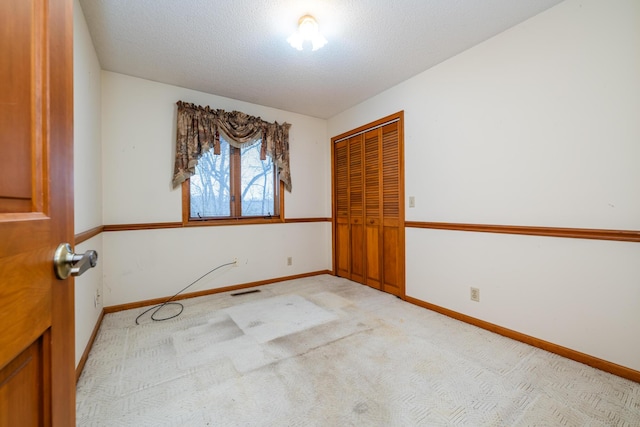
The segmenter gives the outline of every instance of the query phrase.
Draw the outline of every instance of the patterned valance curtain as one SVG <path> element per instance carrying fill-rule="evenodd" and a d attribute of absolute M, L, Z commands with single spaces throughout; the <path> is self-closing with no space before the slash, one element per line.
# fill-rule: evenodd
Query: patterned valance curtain
<path fill-rule="evenodd" d="M 195 173 L 195 168 L 201 155 L 213 148 L 214 154 L 220 155 L 220 133 L 224 134 L 225 138 L 230 144 L 239 148 L 261 138 L 261 160 L 265 160 L 267 155 L 271 157 L 279 172 L 279 178 L 284 184 L 286 190 L 291 192 L 291 182 L 289 160 L 289 129 L 291 125 L 287 123 L 280 124 L 263 121 L 260 117 L 250 116 L 239 111 L 227 112 L 220 109 L 214 110 L 207 106 L 203 107 L 187 103 L 178 100 L 176 154 L 173 181 L 174 189 Z"/>

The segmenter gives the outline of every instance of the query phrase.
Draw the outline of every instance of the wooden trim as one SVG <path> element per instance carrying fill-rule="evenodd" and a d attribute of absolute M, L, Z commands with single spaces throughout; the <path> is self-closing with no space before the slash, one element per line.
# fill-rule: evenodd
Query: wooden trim
<path fill-rule="evenodd" d="M 88 240 L 103 232 L 146 230 L 176 228 L 183 228 L 182 222 L 167 222 L 165 223 L 150 223 L 128 224 L 118 224 L 99 226 L 75 235 L 75 244 L 79 244 Z M 280 219 L 267 220 L 260 218 L 253 221 L 249 219 L 239 220 L 230 220 L 222 222 L 214 221 L 208 222 L 204 220 L 202 223 L 194 222 L 186 226 L 228 225 L 282 223 L 301 223 L 324 222 L 331 222 L 333 218 L 327 217 L 313 217 L 311 218 L 285 218 L 284 221 Z"/>
<path fill-rule="evenodd" d="M 101 233 L 104 231 L 104 226 L 99 226 L 75 235 L 74 242 L 75 244 L 79 244 L 84 242 Z"/>
<path fill-rule="evenodd" d="M 123 231 L 148 230 L 159 229 L 178 228 L 182 228 L 183 224 L 180 222 L 168 222 L 164 223 L 150 223 L 128 224 L 122 224 L 104 225 L 104 232 Z"/>
<path fill-rule="evenodd" d="M 553 237 L 606 240 L 640 242 L 640 230 L 620 230 L 598 229 L 565 228 L 547 227 L 523 226 L 498 225 L 431 222 L 406 221 L 404 226 L 413 228 L 436 229 L 462 231 L 496 233 L 507 234 L 530 235 Z"/>
<path fill-rule="evenodd" d="M 197 219 L 191 218 L 187 223 L 179 223 L 180 227 L 184 227 L 221 226 L 227 226 L 264 224 L 281 223 L 285 223 L 287 220 L 280 216 L 275 216 L 271 217 L 250 217 L 228 218 L 215 219 L 209 218 Z"/>
<path fill-rule="evenodd" d="M 234 217 L 238 217 L 240 216 L 242 201 L 241 197 L 238 197 L 242 194 L 241 185 L 241 172 L 240 149 L 228 143 L 230 152 L 229 155 L 230 183 L 230 215 Z M 276 171 L 275 164 L 274 165 L 274 171 Z M 190 182 L 190 177 L 186 182 Z"/>
<path fill-rule="evenodd" d="M 284 190 L 285 192 L 284 182 L 280 180 L 279 179 L 279 174 L 274 174 L 274 179 L 278 180 L 279 184 L 276 188 L 278 189 L 278 193 L 277 196 L 279 199 L 278 211 L 277 213 L 280 218 L 284 221 L 285 221 L 285 195 Z"/>
<path fill-rule="evenodd" d="M 284 223 L 300 223 L 323 222 L 331 222 L 332 219 L 327 217 L 315 217 L 313 218 L 287 218 L 283 220 L 279 218 L 267 219 L 263 218 L 249 219 L 237 219 L 206 221 L 192 221 L 184 225 L 180 222 L 152 223 L 124 224 L 105 225 L 101 227 L 99 232 L 128 231 L 162 229 L 205 226 L 218 226 L 241 225 L 261 224 Z M 90 232 L 86 232 L 81 234 L 83 235 Z"/>
<path fill-rule="evenodd" d="M 76 369 L 76 384 L 80 377 L 83 370 L 96 337 L 102 322 L 105 313 L 104 308 L 100 314 L 97 321 L 93 331 L 88 342 L 81 358 Z"/>
<path fill-rule="evenodd" d="M 179 295 L 171 299 L 174 301 L 215 294 L 224 292 L 237 290 L 266 285 L 279 282 L 296 279 L 332 273 L 327 270 L 319 271 L 270 279 L 252 282 L 243 284 L 224 287 L 183 294 Z M 156 305 L 164 302 L 170 297 L 162 297 L 149 300 L 135 302 L 106 307 L 104 308 L 104 312 L 108 314 L 125 310 Z"/>
<path fill-rule="evenodd" d="M 403 119 L 404 110 L 400 111 L 384 117 L 375 121 L 361 126 L 338 135 L 331 138 L 332 145 L 339 141 L 349 137 L 354 136 L 368 130 L 372 130 L 385 124 L 389 122 L 396 121 L 402 121 Z"/>
<path fill-rule="evenodd" d="M 183 181 L 181 185 L 182 198 L 182 224 L 188 224 L 190 217 L 190 180 L 188 179 Z"/>
<path fill-rule="evenodd" d="M 250 218 L 245 218 L 212 219 L 192 219 L 187 223 L 183 224 L 184 228 L 193 227 L 222 226 L 252 225 L 280 223 L 284 223 L 283 219 L 279 217 L 260 217 Z"/>
<path fill-rule="evenodd" d="M 321 222 L 331 222 L 333 218 L 323 217 L 318 217 L 314 218 L 285 218 L 285 223 L 302 223 Z"/>
<path fill-rule="evenodd" d="M 400 252 L 399 257 L 402 264 L 399 280 L 400 291 L 401 293 L 399 296 L 404 300 L 406 296 L 406 228 L 405 223 L 406 219 L 405 204 L 405 155 L 404 151 L 405 147 L 404 134 L 404 110 L 397 113 L 399 118 L 398 133 L 399 155 L 399 163 L 400 167 L 399 174 L 399 216 L 399 250 Z"/>
<path fill-rule="evenodd" d="M 455 319 L 501 335 L 559 355 L 566 358 L 579 362 L 626 379 L 640 383 L 640 372 L 587 354 L 540 339 L 485 321 L 432 304 L 412 297 L 407 296 L 405 300 L 413 304 L 439 313 Z"/>
<path fill-rule="evenodd" d="M 334 142 L 332 138 L 331 145 L 331 168 L 330 172 L 331 178 L 331 228 L 331 242 L 332 246 L 331 255 L 331 260 L 332 264 L 331 269 L 331 274 L 337 277 L 337 263 L 336 258 L 337 254 L 336 245 L 336 222 L 338 217 L 337 213 L 336 192 L 336 180 L 335 176 L 336 172 L 336 150 Z"/>

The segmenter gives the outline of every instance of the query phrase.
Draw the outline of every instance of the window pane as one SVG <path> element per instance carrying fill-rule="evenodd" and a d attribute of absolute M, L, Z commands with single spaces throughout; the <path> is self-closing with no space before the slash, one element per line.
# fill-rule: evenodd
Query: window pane
<path fill-rule="evenodd" d="M 275 215 L 274 204 L 274 167 L 270 156 L 266 156 L 266 160 L 260 160 L 261 140 L 250 146 L 245 146 L 241 151 L 241 202 L 242 216 L 268 216 Z"/>
<path fill-rule="evenodd" d="M 207 217 L 230 216 L 230 147 L 228 143 L 221 139 L 221 155 L 214 155 L 212 149 L 200 158 L 196 167 L 196 174 L 190 178 L 190 195 L 191 199 L 190 214 L 191 217 Z"/>

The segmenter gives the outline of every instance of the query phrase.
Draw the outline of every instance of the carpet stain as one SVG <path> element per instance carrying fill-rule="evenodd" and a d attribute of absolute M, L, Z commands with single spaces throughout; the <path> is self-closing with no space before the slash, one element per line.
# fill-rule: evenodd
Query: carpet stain
<path fill-rule="evenodd" d="M 369 409 L 369 408 L 366 402 L 360 402 L 353 408 L 353 412 L 360 414 L 366 413 Z"/>

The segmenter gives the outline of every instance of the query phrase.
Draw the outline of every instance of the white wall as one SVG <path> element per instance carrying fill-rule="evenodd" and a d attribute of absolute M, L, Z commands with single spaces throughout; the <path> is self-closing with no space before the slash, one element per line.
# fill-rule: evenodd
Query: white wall
<path fill-rule="evenodd" d="M 226 266 L 207 276 L 185 292 L 193 292 L 330 269 L 326 259 L 331 250 L 330 237 L 331 227 L 329 222 L 320 223 L 280 224 L 233 226 L 191 227 L 180 229 L 129 231 L 104 233 L 104 249 L 110 258 L 104 262 L 105 302 L 107 306 L 173 295 L 209 271 L 221 265 L 238 259 L 238 267 Z M 291 266 L 285 265 L 288 256 L 294 258 Z"/>
<path fill-rule="evenodd" d="M 491 224 L 640 230 L 640 31 L 640 2 L 633 0 L 569 0 L 329 120 L 328 133 L 330 137 L 400 110 L 405 110 L 405 166 L 406 196 L 415 196 L 416 208 L 406 208 L 406 220 Z M 407 295 L 635 369 L 640 371 L 640 244 L 633 243 L 490 234 L 406 228 Z M 469 286 L 480 287 L 480 303 L 469 302 Z"/>
<path fill-rule="evenodd" d="M 74 222 L 75 233 L 81 233 L 102 225 L 102 178 L 101 129 L 101 92 L 100 67 L 79 2 L 75 0 L 74 5 L 74 213 L 75 217 Z M 82 253 L 90 249 L 97 250 L 100 258 L 96 268 L 75 279 L 76 366 L 83 353 L 102 309 L 100 300 L 96 305 L 94 300 L 96 293 L 102 294 L 102 236 L 97 236 L 75 247 L 76 253 Z"/>
<path fill-rule="evenodd" d="M 330 216 L 330 181 L 327 170 L 330 166 L 330 152 L 327 146 L 326 121 L 319 119 L 159 83 L 110 72 L 102 71 L 103 94 L 102 107 L 104 158 L 104 224 L 140 223 L 181 221 L 181 190 L 171 188 L 175 150 L 177 100 L 229 110 L 237 110 L 270 121 L 287 122 L 292 124 L 290 131 L 290 154 L 293 192 L 285 192 L 285 215 L 289 218 Z"/>
<path fill-rule="evenodd" d="M 291 123 L 290 136 L 290 155 L 293 193 L 285 192 L 285 218 L 330 217 L 330 151 L 327 142 L 326 121 L 301 115 L 114 73 L 102 71 L 103 202 L 104 224 L 156 223 L 181 221 L 181 188 L 171 189 L 175 149 L 176 121 L 176 102 L 180 100 L 227 110 L 237 110 L 266 120 Z M 104 261 L 105 306 L 114 305 L 171 295 L 210 269 L 238 257 L 241 267 L 214 275 L 189 291 L 208 289 L 322 270 L 331 269 L 331 228 L 328 222 L 224 226 L 103 233 L 104 249 L 108 256 Z M 287 256 L 293 256 L 293 266 L 286 266 Z"/>

